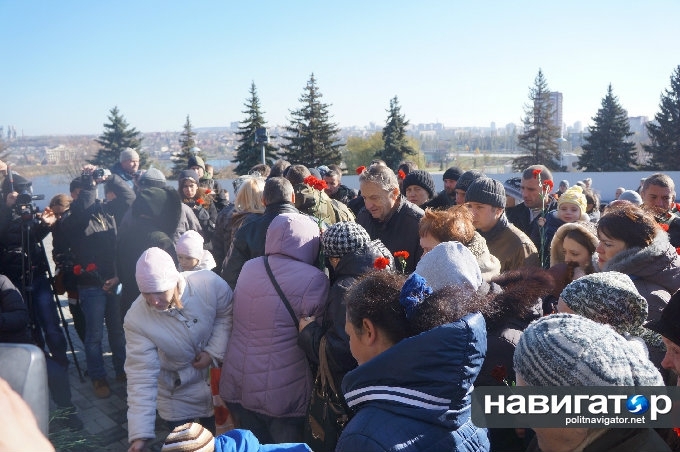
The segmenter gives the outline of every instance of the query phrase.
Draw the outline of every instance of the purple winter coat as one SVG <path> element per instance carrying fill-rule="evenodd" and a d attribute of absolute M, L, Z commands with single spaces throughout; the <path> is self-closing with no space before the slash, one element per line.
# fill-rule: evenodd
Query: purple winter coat
<path fill-rule="evenodd" d="M 238 278 L 234 293 L 233 329 L 224 358 L 220 383 L 220 396 L 227 402 L 240 404 L 246 409 L 273 417 L 297 417 L 305 415 L 312 388 L 312 375 L 304 352 L 297 344 L 298 331 L 289 313 L 269 279 L 264 264 L 264 257 L 257 257 L 246 262 Z M 309 216 L 295 213 L 285 213 L 274 218 L 267 232 L 265 248 L 273 274 L 290 303 L 298 318 L 309 316 L 320 317 L 323 313 L 329 289 L 329 281 L 325 274 L 313 265 L 318 255 L 320 242 L 318 226 Z"/>

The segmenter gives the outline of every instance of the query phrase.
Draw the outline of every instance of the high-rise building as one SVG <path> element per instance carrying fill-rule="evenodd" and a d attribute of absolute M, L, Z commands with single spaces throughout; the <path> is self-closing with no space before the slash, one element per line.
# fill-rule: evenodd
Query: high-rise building
<path fill-rule="evenodd" d="M 554 92 L 550 92 L 550 100 L 553 106 L 554 111 L 553 116 L 553 122 L 554 126 L 560 130 L 560 134 L 562 137 L 563 127 L 563 96 L 561 92 L 556 92 L 552 91 Z"/>

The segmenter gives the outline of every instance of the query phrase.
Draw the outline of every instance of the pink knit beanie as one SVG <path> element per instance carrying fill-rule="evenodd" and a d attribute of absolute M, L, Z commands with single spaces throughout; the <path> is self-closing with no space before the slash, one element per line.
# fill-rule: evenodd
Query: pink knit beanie
<path fill-rule="evenodd" d="M 176 286 L 179 280 L 179 273 L 172 258 L 168 253 L 157 247 L 152 247 L 143 252 L 136 264 L 136 279 L 139 290 L 143 293 L 155 293 L 168 291 Z"/>

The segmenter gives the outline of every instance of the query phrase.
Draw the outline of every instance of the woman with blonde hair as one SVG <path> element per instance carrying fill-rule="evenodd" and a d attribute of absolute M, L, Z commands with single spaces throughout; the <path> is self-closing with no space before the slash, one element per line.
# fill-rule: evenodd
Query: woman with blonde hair
<path fill-rule="evenodd" d="M 500 261 L 489 252 L 486 241 L 475 229 L 472 223 L 472 214 L 465 205 L 457 205 L 445 210 L 439 210 L 425 209 L 423 217 L 420 221 L 419 228 L 420 244 L 425 254 L 441 242 L 458 241 L 469 249 L 475 257 L 485 281 L 489 280 L 500 273 Z"/>
<path fill-rule="evenodd" d="M 265 179 L 258 176 L 244 176 L 236 191 L 235 201 L 232 209 L 223 209 L 218 216 L 216 224 L 213 251 L 213 255 L 220 269 L 224 260 L 229 254 L 234 235 L 241 225 L 252 217 L 264 214 L 265 206 L 262 199 Z"/>

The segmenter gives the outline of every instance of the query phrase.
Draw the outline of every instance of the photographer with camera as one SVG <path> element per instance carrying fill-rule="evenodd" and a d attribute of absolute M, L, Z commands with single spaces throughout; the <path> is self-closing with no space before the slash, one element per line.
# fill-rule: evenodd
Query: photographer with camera
<path fill-rule="evenodd" d="M 42 214 L 32 201 L 36 198 L 31 191 L 31 181 L 9 170 L 2 184 L 3 203 L 0 203 L 0 270 L 19 291 L 28 311 L 31 336 L 29 340 L 44 351 L 47 360 L 48 382 L 52 398 L 58 407 L 66 411 L 66 427 L 81 429 L 82 424 L 75 414 L 75 408 L 72 404 L 68 372 L 67 343 L 64 332 L 61 328 L 57 306 L 48 276 L 49 265 L 42 243 L 56 220 L 54 213 L 47 208 Z"/>
<path fill-rule="evenodd" d="M 140 157 L 136 150 L 131 148 L 127 148 L 120 152 L 119 158 L 119 162 L 117 163 L 110 169 L 112 173 L 120 177 L 132 190 L 134 187 L 134 182 L 135 176 L 139 169 Z"/>
<path fill-rule="evenodd" d="M 106 321 L 109 343 L 113 357 L 113 364 L 117 380 L 124 381 L 125 342 L 120 315 L 120 306 L 118 298 L 119 282 L 115 269 L 116 221 L 109 207 L 109 203 L 104 203 L 97 199 L 96 192 L 97 185 L 106 182 L 114 181 L 119 178 L 110 175 L 92 165 L 85 165 L 81 177 L 81 190 L 77 199 L 71 205 L 71 214 L 64 222 L 64 227 L 68 229 L 74 261 L 73 271 L 76 276 L 81 308 L 85 317 L 85 351 L 89 376 L 93 383 L 95 395 L 100 398 L 110 397 L 110 389 L 107 379 L 102 350 L 103 326 Z M 119 185 L 130 191 L 124 184 Z"/>
<path fill-rule="evenodd" d="M 52 357 L 64 367 L 68 367 L 68 360 L 66 356 L 66 339 L 60 326 L 59 319 L 47 273 L 50 268 L 41 242 L 50 232 L 50 228 L 56 219 L 53 214 L 41 215 L 32 198 L 31 189 L 32 182 L 17 174 L 12 174 L 11 170 L 1 185 L 5 203 L 0 210 L 0 267 L 2 271 L 24 295 L 34 322 L 34 336 L 39 345 L 47 345 Z"/>

